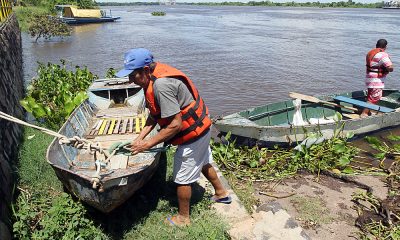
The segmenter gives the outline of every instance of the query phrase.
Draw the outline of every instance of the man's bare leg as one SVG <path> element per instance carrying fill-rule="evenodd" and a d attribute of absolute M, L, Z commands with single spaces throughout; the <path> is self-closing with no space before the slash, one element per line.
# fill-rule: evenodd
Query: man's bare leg
<path fill-rule="evenodd" d="M 190 184 L 183 184 L 185 185 L 178 184 L 177 186 L 178 208 L 178 214 L 174 216 L 171 217 L 169 221 L 167 218 L 166 223 L 167 223 L 179 226 L 183 226 L 190 225 L 190 201 L 192 193 L 192 189 Z"/>
<path fill-rule="evenodd" d="M 202 171 L 203 175 L 207 178 L 208 181 L 210 181 L 214 188 L 215 192 L 215 197 L 218 199 L 223 198 L 228 196 L 229 194 L 223 186 L 214 168 L 211 164 L 207 164 L 203 166 Z"/>

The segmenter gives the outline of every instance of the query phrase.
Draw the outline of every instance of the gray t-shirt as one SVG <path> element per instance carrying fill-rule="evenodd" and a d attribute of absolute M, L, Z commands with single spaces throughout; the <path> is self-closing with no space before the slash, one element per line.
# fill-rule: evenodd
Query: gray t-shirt
<path fill-rule="evenodd" d="M 153 85 L 155 97 L 155 99 L 160 107 L 161 111 L 161 118 L 165 118 L 173 116 L 180 112 L 180 110 L 190 104 L 194 99 L 192 95 L 187 87 L 184 82 L 178 79 L 174 78 L 160 78 L 155 81 Z"/>

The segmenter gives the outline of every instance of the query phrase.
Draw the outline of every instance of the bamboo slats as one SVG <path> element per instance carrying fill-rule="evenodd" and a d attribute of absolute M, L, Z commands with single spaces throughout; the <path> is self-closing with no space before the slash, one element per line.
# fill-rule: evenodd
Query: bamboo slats
<path fill-rule="evenodd" d="M 9 0 L 0 0 L 0 22 L 1 22 L 8 18 L 8 17 L 12 12 L 12 8 L 11 1 Z"/>
<path fill-rule="evenodd" d="M 106 118 L 98 119 L 93 125 L 88 134 L 88 136 L 98 136 L 102 135 L 123 134 L 138 133 L 142 130 L 145 125 L 146 117 L 138 115 L 140 116 L 135 117 L 113 118 Z"/>

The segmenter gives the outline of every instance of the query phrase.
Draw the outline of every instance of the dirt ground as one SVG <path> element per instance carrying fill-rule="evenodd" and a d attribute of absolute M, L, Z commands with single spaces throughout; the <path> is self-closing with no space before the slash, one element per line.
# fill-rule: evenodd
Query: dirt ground
<path fill-rule="evenodd" d="M 352 201 L 352 194 L 358 191 L 366 191 L 353 183 L 345 182 L 343 180 L 324 175 L 320 175 L 319 180 L 313 175 L 303 173 L 292 178 L 280 181 L 270 182 L 259 182 L 254 184 L 256 198 L 257 196 L 262 204 L 273 201 L 278 201 L 282 206 L 292 217 L 296 219 L 306 232 L 312 239 L 357 239 L 359 230 L 355 225 L 355 221 L 358 216 Z M 387 188 L 381 177 L 373 176 L 356 176 L 354 179 L 369 186 L 373 189 L 373 194 L 382 199 L 387 198 Z"/>

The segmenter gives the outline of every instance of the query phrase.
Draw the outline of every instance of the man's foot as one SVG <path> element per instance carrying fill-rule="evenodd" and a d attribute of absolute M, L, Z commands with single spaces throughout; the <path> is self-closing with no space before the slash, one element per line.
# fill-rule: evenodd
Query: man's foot
<path fill-rule="evenodd" d="M 217 195 L 217 194 L 211 197 L 210 200 L 215 202 L 220 203 L 230 204 L 232 201 L 232 199 L 228 192 L 226 192 L 222 195 Z"/>
<path fill-rule="evenodd" d="M 190 218 L 185 217 L 178 214 L 178 215 L 173 216 L 171 217 L 167 217 L 164 222 L 165 223 L 168 225 L 173 226 L 183 227 L 184 226 L 189 226 L 191 224 L 190 219 Z"/>

